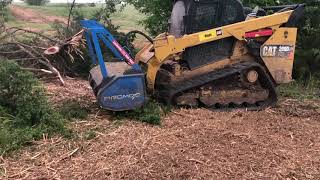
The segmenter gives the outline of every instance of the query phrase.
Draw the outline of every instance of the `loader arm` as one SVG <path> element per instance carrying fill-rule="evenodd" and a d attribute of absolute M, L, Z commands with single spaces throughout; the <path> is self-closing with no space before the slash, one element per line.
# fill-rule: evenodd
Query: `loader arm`
<path fill-rule="evenodd" d="M 157 73 L 161 65 L 168 59 L 178 54 L 183 52 L 186 48 L 226 38 L 232 36 L 241 41 L 245 40 L 245 34 L 254 31 L 269 28 L 274 32 L 278 30 L 281 25 L 287 23 L 294 10 L 291 10 L 279 13 L 276 13 L 272 15 L 249 20 L 237 23 L 200 32 L 184 36 L 180 38 L 175 38 L 174 36 L 170 35 L 167 36 L 161 35 L 155 38 L 153 47 L 154 49 L 154 57 L 149 60 L 147 74 L 148 88 L 154 89 L 155 82 Z"/>

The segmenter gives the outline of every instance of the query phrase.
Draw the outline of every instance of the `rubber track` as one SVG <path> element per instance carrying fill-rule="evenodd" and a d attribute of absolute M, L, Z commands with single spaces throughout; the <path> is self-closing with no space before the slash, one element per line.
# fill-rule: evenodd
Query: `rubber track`
<path fill-rule="evenodd" d="M 273 81 L 265 70 L 263 66 L 255 62 L 249 61 L 251 62 L 246 62 L 233 65 L 229 67 L 219 70 L 213 71 L 209 73 L 197 76 L 190 79 L 185 79 L 182 81 L 171 83 L 166 83 L 162 84 L 162 87 L 166 87 L 166 90 L 162 89 L 162 90 L 158 92 L 158 97 L 163 100 L 168 104 L 173 104 L 173 100 L 180 94 L 187 91 L 187 90 L 191 90 L 197 88 L 214 81 L 222 78 L 230 76 L 235 74 L 240 73 L 245 70 L 253 68 L 257 70 L 259 74 L 260 78 L 260 83 L 264 88 L 269 90 L 269 98 L 264 101 L 257 106 L 247 107 L 248 110 L 261 110 L 271 106 L 275 105 L 277 101 L 277 95 Z"/>

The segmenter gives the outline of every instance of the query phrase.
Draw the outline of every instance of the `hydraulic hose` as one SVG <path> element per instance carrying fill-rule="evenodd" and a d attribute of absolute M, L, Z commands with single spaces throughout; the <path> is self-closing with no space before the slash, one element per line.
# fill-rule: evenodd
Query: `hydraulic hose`
<path fill-rule="evenodd" d="M 131 36 L 131 35 L 138 34 L 142 35 L 143 36 L 151 43 L 153 43 L 153 39 L 149 36 L 142 32 L 137 30 L 133 30 L 135 31 L 130 31 L 130 32 L 126 34 L 125 38 L 125 42 L 127 43 L 129 39 Z"/>
<path fill-rule="evenodd" d="M 135 49 L 131 43 L 130 40 L 131 37 L 136 34 L 139 34 L 146 38 L 150 43 L 153 43 L 153 39 L 149 36 L 142 32 L 137 30 L 133 30 L 135 31 L 131 31 L 127 33 L 124 40 L 125 40 L 125 44 L 128 49 L 131 53 L 134 52 L 134 48 Z"/>

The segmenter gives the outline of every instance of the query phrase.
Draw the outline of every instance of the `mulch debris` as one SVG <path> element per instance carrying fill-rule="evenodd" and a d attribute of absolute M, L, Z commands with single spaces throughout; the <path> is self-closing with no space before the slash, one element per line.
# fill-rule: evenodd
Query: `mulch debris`
<path fill-rule="evenodd" d="M 57 104 L 69 99 L 80 100 L 85 105 L 93 108 L 90 117 L 84 121 L 72 122 L 70 126 L 79 134 L 78 138 L 68 139 L 57 137 L 49 139 L 44 136 L 43 140 L 35 142 L 33 146 L 28 147 L 9 157 L 1 157 L 0 162 L 0 170 L 3 179 L 160 179 L 320 179 L 320 102 L 314 101 L 303 102 L 292 99 L 282 99 L 277 107 L 257 112 L 247 112 L 243 110 L 238 110 L 230 112 L 217 112 L 206 109 L 176 109 L 164 118 L 161 126 L 154 126 L 132 121 L 114 121 L 112 114 L 104 111 L 96 107 L 92 93 L 87 81 L 72 79 L 66 79 L 67 86 L 63 87 L 55 83 L 46 83 L 49 97 L 52 103 Z M 89 131 L 95 132 L 96 136 L 89 140 L 84 138 L 84 134 Z"/>

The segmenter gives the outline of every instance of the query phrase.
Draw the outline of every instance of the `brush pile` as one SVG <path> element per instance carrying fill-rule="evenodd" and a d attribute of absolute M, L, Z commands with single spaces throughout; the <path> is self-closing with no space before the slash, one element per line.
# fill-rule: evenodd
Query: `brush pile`
<path fill-rule="evenodd" d="M 3 23 L 0 27 L 0 56 L 4 57 L 9 60 L 15 61 L 25 69 L 33 72 L 43 78 L 58 78 L 61 84 L 64 85 L 63 76 L 73 74 L 70 65 L 76 61 L 83 61 L 83 50 L 85 46 L 85 42 L 82 38 L 83 31 L 81 31 L 71 38 L 61 39 L 51 37 L 42 32 L 38 32 L 27 29 L 13 27 L 7 28 Z"/>

